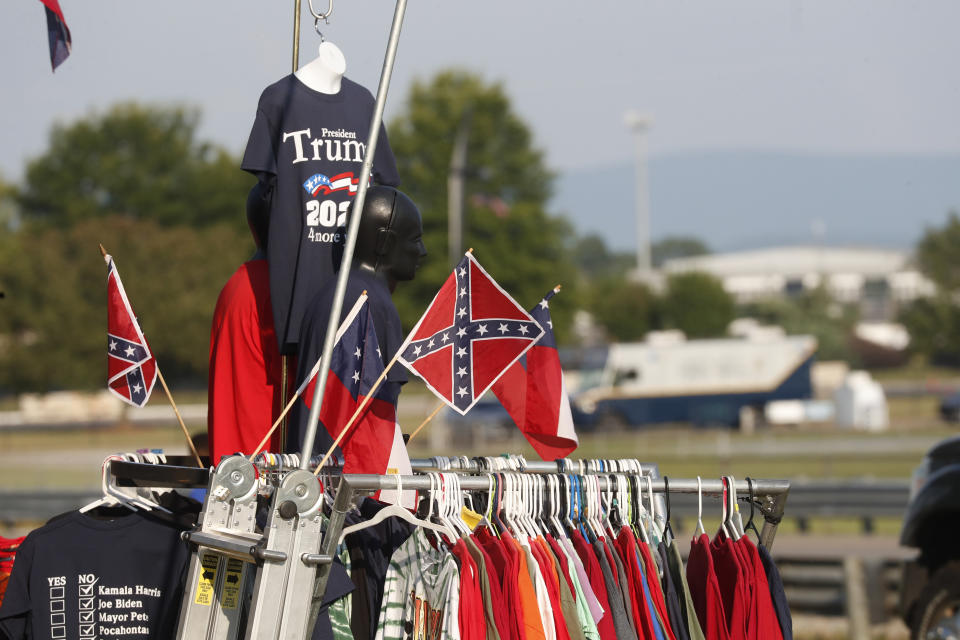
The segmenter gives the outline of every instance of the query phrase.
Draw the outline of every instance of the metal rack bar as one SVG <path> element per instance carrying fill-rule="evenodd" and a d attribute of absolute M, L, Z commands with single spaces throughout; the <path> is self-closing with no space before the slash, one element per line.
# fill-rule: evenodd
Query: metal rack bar
<path fill-rule="evenodd" d="M 372 169 L 373 161 L 399 41 L 407 0 L 397 0 L 386 52 L 379 83 L 365 154 L 360 173 L 357 192 L 355 196 L 344 245 L 344 249 L 322 351 L 321 362 L 317 377 L 303 445 L 300 469 L 307 469 L 313 449 L 323 397 L 330 366 L 335 337 L 340 318 L 361 217 Z"/>

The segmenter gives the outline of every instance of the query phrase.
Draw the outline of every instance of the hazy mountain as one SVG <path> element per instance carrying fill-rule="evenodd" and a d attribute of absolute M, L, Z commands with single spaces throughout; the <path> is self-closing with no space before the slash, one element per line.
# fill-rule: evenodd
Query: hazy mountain
<path fill-rule="evenodd" d="M 655 155 L 649 161 L 651 233 L 654 240 L 670 235 L 689 235 L 701 238 L 715 251 L 815 242 L 814 228 L 820 226 L 824 245 L 860 245 L 911 248 L 927 226 L 942 226 L 950 209 L 960 211 L 960 155 L 826 155 L 779 152 L 714 152 Z M 634 215 L 635 167 L 631 162 L 620 165 L 562 173 L 558 178 L 552 209 L 567 216 L 579 233 L 598 232 L 611 248 L 634 251 L 636 244 Z"/>

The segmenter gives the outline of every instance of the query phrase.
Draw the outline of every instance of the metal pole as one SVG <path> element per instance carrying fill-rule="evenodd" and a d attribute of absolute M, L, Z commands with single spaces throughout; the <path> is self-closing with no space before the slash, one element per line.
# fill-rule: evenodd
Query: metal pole
<path fill-rule="evenodd" d="M 462 245 L 463 239 L 465 180 L 468 144 L 470 128 L 470 113 L 469 108 L 464 114 L 458 126 L 454 142 L 448 178 L 448 249 L 451 268 L 457 264 L 462 257 L 463 252 Z"/>
<path fill-rule="evenodd" d="M 295 0 L 294 30 L 293 37 L 292 71 L 296 72 L 299 66 L 299 52 L 301 21 L 301 0 Z M 281 384 L 280 393 L 284 406 L 288 401 L 287 397 L 289 381 L 288 370 L 288 364 L 289 360 L 287 355 L 281 355 Z M 285 414 L 281 423 L 279 435 L 280 447 L 280 451 L 285 451 L 287 442 L 287 431 L 288 419 Z"/>
<path fill-rule="evenodd" d="M 367 146 L 348 228 L 341 265 L 338 276 L 321 357 L 321 363 L 316 384 L 301 455 L 300 469 L 308 469 L 313 450 L 320 410 L 324 395 L 336 332 L 339 322 L 362 212 L 372 168 L 373 159 L 379 133 L 406 5 L 406 0 L 397 0 L 395 11 L 377 94 L 374 112 L 367 141 Z"/>
<path fill-rule="evenodd" d="M 299 50 L 301 22 L 301 0 L 295 0 L 294 32 L 293 37 L 293 48 L 292 71 L 296 72 L 299 66 Z"/>
<path fill-rule="evenodd" d="M 637 269 L 641 280 L 646 280 L 650 274 L 651 268 L 649 196 L 647 173 L 647 160 L 646 133 L 652 122 L 650 118 L 632 111 L 626 114 L 626 124 L 631 128 L 635 135 L 636 151 L 636 197 Z"/>

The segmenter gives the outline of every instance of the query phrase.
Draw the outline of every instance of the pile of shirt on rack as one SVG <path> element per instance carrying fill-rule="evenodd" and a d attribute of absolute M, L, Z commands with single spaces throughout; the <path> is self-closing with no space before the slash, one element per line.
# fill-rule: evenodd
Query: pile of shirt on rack
<path fill-rule="evenodd" d="M 686 570 L 673 535 L 647 542 L 648 533 L 626 525 L 597 531 L 589 526 L 546 526 L 536 535 L 527 535 L 493 517 L 492 522 L 482 521 L 470 534 L 444 541 L 423 529 L 392 518 L 366 530 L 347 536 L 340 555 L 357 588 L 344 606 L 349 625 L 334 626 L 334 637 L 383 640 L 422 638 L 441 640 L 577 640 L 792 639 L 791 622 L 778 572 L 767 551 L 744 536 L 735 541 L 721 532 L 712 542 L 704 533 L 693 541 Z M 358 522 L 371 517 L 382 507 L 368 499 L 351 521 Z"/>

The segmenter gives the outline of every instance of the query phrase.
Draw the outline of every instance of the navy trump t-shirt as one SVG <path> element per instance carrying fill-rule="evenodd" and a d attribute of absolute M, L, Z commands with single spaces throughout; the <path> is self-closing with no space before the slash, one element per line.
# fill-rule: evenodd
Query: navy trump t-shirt
<path fill-rule="evenodd" d="M 281 354 L 295 353 L 304 311 L 321 287 L 337 272 L 341 260 L 350 205 L 356 193 L 375 104 L 372 94 L 362 86 L 344 77 L 338 94 L 325 94 L 312 90 L 291 74 L 266 88 L 262 93 L 241 166 L 264 182 L 274 184 L 267 251 L 274 322 Z M 396 163 L 382 124 L 373 161 L 372 180 L 377 183 L 392 186 L 399 185 Z"/>

